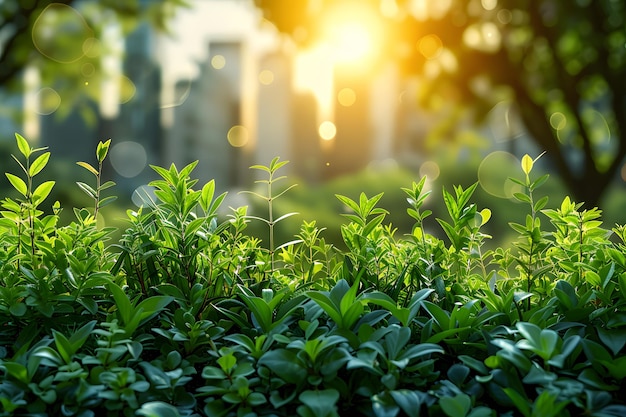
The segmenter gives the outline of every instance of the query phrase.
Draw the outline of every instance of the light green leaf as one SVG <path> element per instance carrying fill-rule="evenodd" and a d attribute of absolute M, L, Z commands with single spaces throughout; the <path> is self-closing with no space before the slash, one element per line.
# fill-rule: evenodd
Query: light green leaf
<path fill-rule="evenodd" d="M 35 159 L 31 165 L 29 169 L 29 174 L 32 178 L 33 177 L 39 173 L 47 164 L 49 160 L 50 156 L 50 152 L 45 152 Z"/>
<path fill-rule="evenodd" d="M 23 155 L 27 158 L 29 158 L 32 152 L 32 151 L 28 143 L 25 138 L 18 133 L 14 133 L 17 141 L 17 145 L 20 152 Z"/>
<path fill-rule="evenodd" d="M 5 173 L 6 176 L 15 189 L 26 198 L 28 190 L 26 183 L 20 178 L 14 175 L 9 173 Z"/>
<path fill-rule="evenodd" d="M 534 162 L 532 158 L 527 154 L 525 154 L 522 159 L 521 164 L 522 169 L 525 174 L 528 175 L 531 171 L 533 167 Z"/>
<path fill-rule="evenodd" d="M 487 223 L 490 219 L 492 214 L 490 209 L 486 208 L 480 212 L 480 213 L 482 220 L 481 226 Z"/>
<path fill-rule="evenodd" d="M 33 193 L 33 202 L 36 206 L 38 204 L 47 198 L 56 182 L 54 181 L 46 181 L 41 184 L 37 187 Z"/>
<path fill-rule="evenodd" d="M 102 163 L 106 157 L 111 141 L 111 139 L 108 140 L 104 142 L 100 142 L 97 146 L 96 155 L 99 163 Z"/>
<path fill-rule="evenodd" d="M 92 173 L 93 175 L 98 176 L 99 174 L 99 173 L 93 166 L 86 162 L 78 161 L 80 162 L 76 162 L 76 164 L 82 167 Z"/>

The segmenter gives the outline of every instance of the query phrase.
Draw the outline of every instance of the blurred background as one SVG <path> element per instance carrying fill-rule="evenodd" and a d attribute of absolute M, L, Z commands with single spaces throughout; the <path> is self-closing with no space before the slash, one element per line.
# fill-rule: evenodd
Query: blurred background
<path fill-rule="evenodd" d="M 214 178 L 219 191 L 229 191 L 223 210 L 247 204 L 253 214 L 264 216 L 264 206 L 239 190 L 256 188 L 257 172 L 248 168 L 254 164 L 268 164 L 274 156 L 291 162 L 283 169 L 283 185 L 299 184 L 277 202 L 279 212 L 299 212 L 280 228 L 284 241 L 297 232 L 302 220 L 316 220 L 329 241 L 340 245 L 341 205 L 334 195 L 343 194 L 355 199 L 362 190 L 369 196 L 385 192 L 380 204 L 391 212 L 388 220 L 404 234 L 412 228 L 402 188 L 426 175 L 433 192 L 427 204 L 436 216 L 447 220 L 440 189 L 480 182 L 473 202 L 494 212 L 487 229 L 499 245 L 511 236 L 507 222 L 523 220 L 528 208 L 513 201 L 513 193 L 522 191 L 508 177 L 524 178 L 518 162 L 525 153 L 538 158 L 533 177 L 548 172 L 552 178 L 538 193 L 550 197 L 549 207 L 557 207 L 565 196 L 603 210 L 606 227 L 625 222 L 626 88 L 626 3 L 617 0 L 214 0 L 0 0 L 0 165 L 3 171 L 19 174 L 20 168 L 10 155 L 17 154 L 14 132 L 22 134 L 34 146 L 48 147 L 52 154 L 51 165 L 40 175 L 58 181 L 48 206 L 58 199 L 65 208 L 90 205 L 74 182 L 94 180 L 76 162 L 94 163 L 97 142 L 112 139 L 105 178 L 117 182 L 118 206 L 104 209 L 109 223 L 125 217 L 123 210 L 141 204 L 140 195 L 151 192 L 148 183 L 157 177 L 149 164 L 181 167 L 199 159 L 193 175 L 202 184 Z M 13 196 L 7 177 L 0 177 L 0 196 Z M 442 234 L 434 218 L 427 219 L 432 233 Z"/>

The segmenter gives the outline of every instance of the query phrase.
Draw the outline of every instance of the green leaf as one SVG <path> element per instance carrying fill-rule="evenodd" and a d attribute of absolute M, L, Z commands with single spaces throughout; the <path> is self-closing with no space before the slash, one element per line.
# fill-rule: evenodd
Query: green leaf
<path fill-rule="evenodd" d="M 603 344 L 611 350 L 616 357 L 623 348 L 626 344 L 626 328 L 622 328 L 606 329 L 602 327 L 597 327 L 597 332 L 599 337 Z"/>
<path fill-rule="evenodd" d="M 122 289 L 116 284 L 111 282 L 106 286 L 112 294 L 119 314 L 122 321 L 125 324 L 130 322 L 134 313 L 133 307 L 128 297 Z"/>
<path fill-rule="evenodd" d="M 513 195 L 515 199 L 521 202 L 529 203 L 533 203 L 532 202 L 529 196 L 523 193 L 517 192 L 513 194 Z"/>
<path fill-rule="evenodd" d="M 82 167 L 90 172 L 97 177 L 99 176 L 99 172 L 91 165 L 89 163 L 80 161 L 81 162 L 76 162 L 76 164 Z"/>
<path fill-rule="evenodd" d="M 247 297 L 242 294 L 242 299 L 246 304 L 264 333 L 268 333 L 271 329 L 273 313 L 266 301 L 260 298 L 256 297 Z"/>
<path fill-rule="evenodd" d="M 450 327 L 450 318 L 447 311 L 446 311 L 437 305 L 428 301 L 421 301 L 424 308 L 435 321 L 441 330 L 448 330 Z M 455 325 L 453 322 L 453 326 Z"/>
<path fill-rule="evenodd" d="M 98 208 L 100 208 L 110 204 L 117 200 L 117 196 L 109 196 L 102 199 L 98 202 Z"/>
<path fill-rule="evenodd" d="M 414 345 L 405 350 L 401 355 L 396 358 L 399 360 L 407 359 L 412 360 L 420 357 L 438 353 L 443 354 L 445 353 L 444 349 L 440 346 L 434 343 L 419 343 L 421 344 Z"/>
<path fill-rule="evenodd" d="M 32 151 L 28 143 L 25 138 L 20 135 L 19 133 L 15 133 L 17 144 L 19 150 L 21 154 L 28 159 L 31 155 Z"/>
<path fill-rule="evenodd" d="M 85 183 L 81 182 L 76 182 L 76 183 L 80 189 L 84 191 L 87 195 L 94 199 L 98 198 L 97 197 L 97 193 L 96 192 L 92 187 Z"/>
<path fill-rule="evenodd" d="M 384 219 L 386 215 L 387 214 L 381 214 L 376 217 L 375 217 L 367 223 L 363 229 L 363 236 L 367 237 L 377 226 L 381 224 Z"/>
<path fill-rule="evenodd" d="M 26 183 L 20 178 L 14 175 L 9 173 L 5 173 L 6 176 L 15 189 L 21 194 L 25 197 L 27 197 L 28 189 Z"/>
<path fill-rule="evenodd" d="M 108 140 L 104 142 L 100 142 L 97 146 L 96 153 L 97 159 L 100 164 L 104 161 L 108 152 L 111 141 L 111 139 Z"/>
<path fill-rule="evenodd" d="M 339 398 L 339 392 L 334 389 L 327 389 L 318 391 L 308 390 L 304 391 L 299 395 L 298 399 L 312 411 L 314 416 L 319 417 L 333 416 L 336 415 L 336 404 Z"/>
<path fill-rule="evenodd" d="M 75 353 L 71 343 L 63 334 L 53 329 L 52 331 L 56 347 L 59 354 L 65 363 L 68 364 L 72 362 L 72 358 L 74 353 Z"/>
<path fill-rule="evenodd" d="M 480 211 L 481 219 L 481 226 L 485 224 L 490 220 L 492 213 L 490 209 L 486 208 Z"/>
<path fill-rule="evenodd" d="M 512 388 L 503 388 L 503 390 L 506 394 L 513 402 L 514 404 L 524 417 L 531 417 L 531 408 L 529 403 L 525 396 L 522 395 Z"/>
<path fill-rule="evenodd" d="M 139 325 L 140 325 L 148 321 L 159 313 L 170 303 L 174 301 L 174 297 L 168 296 L 152 296 L 142 301 L 137 305 L 135 314 L 139 319 Z"/>
<path fill-rule="evenodd" d="M 534 206 L 534 210 L 537 212 L 541 211 L 546 205 L 549 199 L 548 196 L 544 196 L 536 202 Z"/>
<path fill-rule="evenodd" d="M 33 193 L 33 204 L 37 205 L 47 198 L 55 184 L 55 181 L 46 181 L 41 184 L 37 187 Z"/>
<path fill-rule="evenodd" d="M 570 402 L 570 400 L 560 401 L 557 402 L 557 395 L 545 390 L 538 396 L 534 403 L 533 408 L 533 415 L 544 417 L 553 417 L 562 415 L 561 412 L 566 405 Z"/>
<path fill-rule="evenodd" d="M 30 177 L 33 177 L 39 173 L 47 164 L 49 160 L 50 156 L 50 152 L 45 152 L 36 158 L 31 165 L 29 169 L 29 173 Z"/>
<path fill-rule="evenodd" d="M 142 404 L 141 408 L 135 411 L 135 414 L 146 417 L 181 417 L 180 413 L 173 405 L 160 401 L 153 401 Z"/>
<path fill-rule="evenodd" d="M 545 174 L 543 175 L 532 182 L 529 188 L 532 190 L 533 190 L 539 187 L 546 182 L 549 178 L 549 174 Z"/>
<path fill-rule="evenodd" d="M 530 173 L 533 167 L 534 163 L 533 159 L 527 154 L 525 154 L 522 159 L 521 162 L 522 171 L 527 175 Z"/>
<path fill-rule="evenodd" d="M 420 395 L 418 395 L 418 391 L 413 391 L 406 389 L 396 390 L 389 391 L 392 397 L 398 406 L 410 417 L 419 417 L 421 408 L 422 402 Z"/>
<path fill-rule="evenodd" d="M 276 349 L 267 352 L 258 360 L 258 365 L 267 367 L 268 369 L 286 382 L 292 384 L 300 384 L 306 380 L 307 370 L 301 365 L 300 361 L 297 357 L 295 352 L 284 349 Z"/>
<path fill-rule="evenodd" d="M 442 397 L 439 402 L 442 409 L 448 416 L 453 417 L 465 417 L 469 412 L 471 408 L 471 398 L 466 394 L 461 393 L 453 397 Z"/>
<path fill-rule="evenodd" d="M 116 183 L 112 181 L 107 181 L 99 186 L 101 191 L 112 187 L 116 185 Z"/>
<path fill-rule="evenodd" d="M 308 297 L 317 303 L 335 323 L 339 325 L 342 321 L 341 313 L 337 307 L 333 302 L 330 297 L 320 292 L 314 291 L 310 291 L 306 293 L 307 297 Z"/>
<path fill-rule="evenodd" d="M 608 361 L 601 360 L 600 362 L 605 366 L 611 376 L 617 380 L 622 381 L 626 378 L 626 356 L 621 356 L 621 357 Z"/>
<path fill-rule="evenodd" d="M 23 365 L 19 363 L 15 362 L 7 361 L 3 361 L 1 366 L 7 374 L 11 376 L 21 382 L 26 383 L 30 382 L 31 377 L 28 373 L 28 369 Z"/>
<path fill-rule="evenodd" d="M 27 311 L 27 307 L 25 303 L 21 302 L 13 304 L 9 307 L 9 313 L 14 316 L 19 317 L 23 316 L 25 315 Z"/>
<path fill-rule="evenodd" d="M 233 369 L 236 365 L 237 364 L 237 360 L 233 354 L 231 353 L 227 353 L 217 359 L 217 363 L 220 365 L 221 369 L 225 374 L 229 375 L 231 374 Z"/>

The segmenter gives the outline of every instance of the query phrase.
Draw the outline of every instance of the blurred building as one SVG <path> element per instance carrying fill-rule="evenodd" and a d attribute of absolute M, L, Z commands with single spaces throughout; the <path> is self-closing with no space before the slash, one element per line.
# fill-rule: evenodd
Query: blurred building
<path fill-rule="evenodd" d="M 192 81 L 179 81 L 176 89 L 189 91 L 179 91 L 177 95 L 186 95 L 186 99 L 178 106 L 174 108 L 173 123 L 166 133 L 165 154 L 161 157 L 166 164 L 174 163 L 179 169 L 192 162 L 199 161 L 193 176 L 203 184 L 213 179 L 221 190 L 240 184 L 242 180 L 241 168 L 243 153 L 241 148 L 247 144 L 246 133 L 242 125 L 241 86 L 242 82 L 242 46 L 240 42 L 232 42 L 213 42 L 209 44 L 209 58 L 201 67 L 199 78 Z"/>
<path fill-rule="evenodd" d="M 67 115 L 61 116 L 56 112 L 39 116 L 39 143 L 51 150 L 55 158 L 67 162 L 85 161 L 94 164 L 96 147 L 99 141 L 112 140 L 105 176 L 117 183 L 117 194 L 122 195 L 129 195 L 138 187 L 152 180 L 155 176 L 148 164 L 157 162 L 161 153 L 162 131 L 160 117 L 160 103 L 161 79 L 160 70 L 154 59 L 154 31 L 148 24 L 142 24 L 124 40 L 125 52 L 121 67 L 123 74 L 119 80 L 111 81 L 119 84 L 120 92 L 106 96 L 106 90 L 100 103 L 86 100 L 76 107 Z"/>
<path fill-rule="evenodd" d="M 293 61 L 292 56 L 281 51 L 276 51 L 261 57 L 258 67 L 259 88 L 257 102 L 257 143 L 254 153 L 257 163 L 267 164 L 275 157 L 291 161 L 284 171 L 309 181 L 313 182 L 320 179 L 323 162 L 319 138 L 316 125 L 317 111 L 317 104 L 312 94 L 295 92 L 293 85 Z"/>
<path fill-rule="evenodd" d="M 0 141 L 9 141 L 13 144 L 15 132 L 21 132 L 21 127 L 19 122 L 24 104 L 24 100 L 22 94 L 17 94 L 0 89 Z"/>
<path fill-rule="evenodd" d="M 161 160 L 163 137 L 161 123 L 160 95 L 161 91 L 161 71 L 155 60 L 155 32 L 149 25 L 144 23 L 129 35 L 125 41 L 125 54 L 122 66 L 124 75 L 121 84 L 121 88 L 126 88 L 132 91 L 123 91 L 117 115 L 111 119 L 103 121 L 99 140 L 112 139 L 112 147 L 110 151 L 110 162 L 119 185 L 130 191 L 154 179 L 155 173 L 148 166 Z"/>
<path fill-rule="evenodd" d="M 338 102 L 335 106 L 334 117 L 336 129 L 336 135 L 332 140 L 331 146 L 326 147 L 325 158 L 329 164 L 328 168 L 325 172 L 327 178 L 331 178 L 336 176 L 355 172 L 365 167 L 371 159 L 373 140 L 371 126 L 370 101 L 370 83 L 368 79 L 354 76 L 348 68 L 336 67 L 334 75 L 334 95 Z M 350 96 L 342 99 L 342 95 Z"/>

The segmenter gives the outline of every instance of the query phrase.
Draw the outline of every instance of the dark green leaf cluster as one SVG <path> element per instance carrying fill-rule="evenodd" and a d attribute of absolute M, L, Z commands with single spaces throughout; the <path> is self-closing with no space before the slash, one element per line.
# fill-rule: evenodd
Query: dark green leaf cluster
<path fill-rule="evenodd" d="M 226 194 L 216 195 L 214 181 L 197 188 L 191 176 L 195 163 L 181 169 L 153 167 L 158 176 L 140 209 L 128 211 L 128 225 L 118 242 L 110 242 L 111 230 L 98 225 L 96 215 L 107 215 L 100 192 L 111 186 L 100 177 L 109 142 L 101 143 L 96 153 L 98 167 L 79 163 L 96 177 L 96 185 L 78 185 L 94 199 L 94 206 L 75 210 L 76 220 L 60 226 L 57 204 L 49 215 L 40 208 L 47 196 L 33 180 L 50 158 L 17 135 L 22 176 L 7 174 L 20 199 L 3 199 L 0 223 L 0 415 L 5 416 L 345 416 L 625 416 L 626 362 L 626 227 L 602 228 L 599 209 L 584 210 L 566 197 L 558 208 L 547 208 L 547 198 L 536 199 L 537 190 L 547 178 L 531 179 L 533 160 L 524 156 L 517 200 L 530 211 L 525 224 L 510 224 L 520 237 L 510 248 L 485 249 L 484 242 L 491 237 L 480 230 L 492 213 L 471 203 L 475 186 L 442 191 L 448 217 L 436 219 L 444 232 L 442 240 L 427 232 L 429 185 L 425 177 L 404 189 L 415 226 L 410 235 L 395 237 L 395 229 L 384 221 L 388 211 L 378 206 L 384 195 L 360 195 L 356 201 L 339 194 L 347 220 L 341 231 L 347 248 L 344 252 L 326 243 L 315 221 L 304 221 L 294 241 L 268 246 L 245 232 L 251 220 L 270 225 L 270 240 L 281 217 L 274 219 L 272 202 L 281 195 L 271 188 L 283 163 L 276 158 L 268 167 L 254 166 L 267 175 L 265 192 L 253 193 L 268 203 L 269 218 L 248 215 L 247 207 L 232 208 L 227 216 L 219 210 Z"/>

